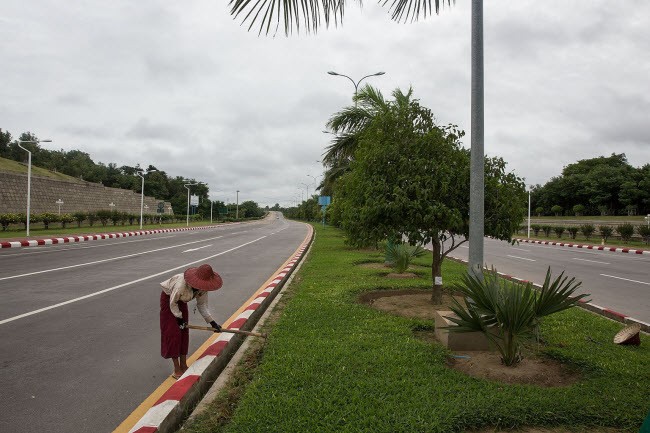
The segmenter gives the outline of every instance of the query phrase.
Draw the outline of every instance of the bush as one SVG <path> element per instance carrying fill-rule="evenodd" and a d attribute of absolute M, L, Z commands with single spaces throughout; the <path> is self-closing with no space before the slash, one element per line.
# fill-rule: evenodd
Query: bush
<path fill-rule="evenodd" d="M 614 230 L 611 226 L 603 225 L 599 225 L 598 229 L 602 238 L 603 238 L 604 242 L 607 242 L 608 238 L 612 236 Z"/>
<path fill-rule="evenodd" d="M 570 235 L 571 239 L 575 239 L 579 229 L 577 226 L 569 226 L 567 229 L 567 231 Z"/>
<path fill-rule="evenodd" d="M 79 211 L 78 212 L 74 212 L 72 215 L 74 221 L 76 221 L 77 225 L 77 227 L 81 227 L 82 222 L 87 219 L 87 215 L 85 212 Z"/>
<path fill-rule="evenodd" d="M 554 205 L 553 207 L 552 205 L 551 212 L 556 216 L 560 216 L 562 213 L 563 209 L 562 207 L 558 205 Z"/>
<path fill-rule="evenodd" d="M 582 284 L 573 278 L 567 281 L 564 272 L 551 282 L 551 273 L 549 267 L 544 283 L 538 294 L 530 283 L 524 284 L 500 278 L 494 269 L 492 273 L 484 273 L 483 278 L 469 273 L 463 275 L 461 284 L 455 284 L 453 288 L 464 296 L 466 309 L 456 299 L 452 298 L 453 305 L 449 308 L 459 317 L 447 317 L 458 326 L 451 326 L 445 329 L 456 332 L 482 332 L 497 348 L 505 366 L 513 366 L 522 359 L 521 348 L 523 344 L 534 339 L 539 340 L 539 329 L 541 318 L 570 308 L 588 294 L 581 294 L 573 297 L 574 292 Z"/>
<path fill-rule="evenodd" d="M 646 225 L 639 225 L 641 226 L 637 226 L 637 232 L 642 239 L 648 244 L 650 243 L 650 227 Z"/>
<path fill-rule="evenodd" d="M 551 229 L 552 231 L 552 226 L 548 225 L 542 225 L 541 228 L 547 238 L 548 237 L 550 236 Z"/>
<path fill-rule="evenodd" d="M 95 212 L 89 211 L 87 214 L 87 218 L 89 222 L 89 226 L 93 226 L 95 222 L 98 218 L 97 214 Z"/>
<path fill-rule="evenodd" d="M 96 216 L 100 221 L 103 227 L 105 227 L 110 219 L 111 219 L 112 213 L 110 210 L 100 210 L 96 212 Z M 90 216 L 89 214 L 89 218 L 90 220 Z"/>
<path fill-rule="evenodd" d="M 533 231 L 535 236 L 539 236 L 538 235 L 540 231 L 542 226 L 538 224 L 533 224 L 532 223 L 531 228 Z"/>
<path fill-rule="evenodd" d="M 419 257 L 425 254 L 425 250 L 419 245 L 413 246 L 401 243 L 388 243 L 386 247 L 386 260 L 389 262 L 396 273 L 404 273 L 408 268 L 413 257 L 414 258 Z"/>
<path fill-rule="evenodd" d="M 41 221 L 42 221 L 45 229 L 49 229 L 49 224 L 52 222 L 57 222 L 59 219 L 59 215 L 52 213 L 43 213 L 39 215 L 40 222 Z"/>
<path fill-rule="evenodd" d="M 61 226 L 62 228 L 66 228 L 67 223 L 70 223 L 74 221 L 75 220 L 72 214 L 63 214 L 61 216 L 60 214 L 59 221 L 61 222 Z"/>
<path fill-rule="evenodd" d="M 582 233 L 586 240 L 589 240 L 595 231 L 595 226 L 591 224 L 584 224 L 580 226 L 580 232 Z"/>
<path fill-rule="evenodd" d="M 573 207 L 572 209 L 575 215 L 576 216 L 580 216 L 584 214 L 585 208 L 583 205 L 579 204 L 578 204 L 574 206 Z"/>
<path fill-rule="evenodd" d="M 564 233 L 565 229 L 565 227 L 563 226 L 554 226 L 553 229 L 558 238 L 562 238 L 562 234 Z"/>
<path fill-rule="evenodd" d="M 623 241 L 629 241 L 632 237 L 634 233 L 634 227 L 633 225 L 629 223 L 625 223 L 617 226 L 616 229 L 620 236 Z"/>
<path fill-rule="evenodd" d="M 19 218 L 18 214 L 12 213 L 3 213 L 5 214 L 0 214 L 0 224 L 2 227 L 2 231 L 6 231 L 8 228 L 9 224 L 14 224 L 19 222 Z"/>
<path fill-rule="evenodd" d="M 544 212 L 544 208 L 540 206 L 535 209 L 535 211 L 538 217 L 540 217 L 542 216 Z"/>

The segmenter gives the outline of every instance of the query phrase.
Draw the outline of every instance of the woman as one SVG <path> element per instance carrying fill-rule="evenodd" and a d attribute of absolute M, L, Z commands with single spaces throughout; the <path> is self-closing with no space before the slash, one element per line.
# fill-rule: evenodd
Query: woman
<path fill-rule="evenodd" d="M 178 379 L 188 368 L 186 361 L 189 343 L 188 314 L 188 308 L 187 304 L 190 300 L 195 299 L 197 308 L 203 317 L 217 332 L 221 332 L 221 328 L 209 313 L 208 304 L 208 292 L 222 288 L 222 279 L 218 273 L 214 272 L 210 265 L 204 264 L 196 268 L 189 268 L 182 274 L 178 274 L 161 283 L 162 289 L 160 301 L 161 354 L 163 358 L 172 359 L 174 369 L 173 378 Z"/>

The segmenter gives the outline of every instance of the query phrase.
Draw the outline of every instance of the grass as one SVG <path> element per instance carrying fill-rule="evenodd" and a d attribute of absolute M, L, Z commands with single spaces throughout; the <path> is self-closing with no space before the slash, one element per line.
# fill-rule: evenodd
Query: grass
<path fill-rule="evenodd" d="M 610 341 L 620 325 L 578 309 L 573 309 L 548 318 L 543 325 L 544 353 L 582 371 L 582 381 L 568 387 L 556 388 L 502 384 L 469 377 L 445 367 L 448 351 L 441 346 L 429 344 L 414 338 L 413 330 L 433 327 L 431 322 L 388 315 L 356 302 L 358 295 L 371 289 L 430 288 L 429 271 L 425 267 L 416 271 L 421 278 L 414 280 L 387 280 L 379 271 L 354 265 L 370 261 L 383 262 L 383 253 L 353 250 L 344 245 L 341 232 L 333 228 L 315 226 L 316 236 L 311 253 L 288 292 L 290 298 L 268 338 L 260 362 L 229 420 L 186 427 L 189 431 L 200 433 L 216 432 L 459 432 L 491 426 L 514 428 L 524 426 L 619 427 L 631 432 L 637 431 L 650 407 L 650 341 L 643 335 L 641 347 L 614 346 Z M 458 280 L 465 266 L 446 260 L 442 269 L 446 286 Z M 427 264 L 429 257 L 415 259 L 416 264 Z"/>
<path fill-rule="evenodd" d="M 32 164 L 32 175 L 36 176 L 45 177 L 58 180 L 61 180 L 78 183 L 85 183 L 82 180 L 60 173 L 36 166 Z M 6 171 L 16 173 L 27 174 L 28 170 L 27 164 L 0 157 L 0 171 Z"/>
<path fill-rule="evenodd" d="M 589 240 L 579 233 L 577 234 L 575 239 L 571 239 L 568 233 L 563 234 L 562 238 L 558 238 L 556 235 L 552 234 L 548 237 L 544 236 L 542 230 L 536 237 L 531 229 L 531 234 L 530 239 L 544 241 L 570 243 L 577 244 L 600 246 L 601 244 L 601 239 L 596 235 L 592 235 Z M 632 248 L 645 249 L 649 248 L 648 244 L 639 238 L 634 238 L 625 242 L 615 237 L 609 237 L 605 245 L 610 246 L 616 246 Z M 515 232 L 514 238 L 527 239 L 527 232 L 524 231 L 523 236 Z"/>

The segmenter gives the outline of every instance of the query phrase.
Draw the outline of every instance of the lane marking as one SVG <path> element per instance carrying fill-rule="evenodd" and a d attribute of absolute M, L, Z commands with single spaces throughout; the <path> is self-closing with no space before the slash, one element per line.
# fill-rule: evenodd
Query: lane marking
<path fill-rule="evenodd" d="M 646 282 L 639 281 L 611 275 L 603 274 L 599 274 L 602 276 L 618 279 L 631 282 L 647 285 L 650 285 L 650 283 Z"/>
<path fill-rule="evenodd" d="M 128 282 L 105 289 L 86 295 L 46 307 L 2 320 L 0 320 L 0 325 L 43 312 L 83 300 L 127 286 L 169 273 L 176 270 L 186 268 L 191 265 L 206 261 L 259 241 L 267 237 L 268 236 L 264 236 L 216 254 L 173 268 Z"/>
<path fill-rule="evenodd" d="M 469 246 L 461 245 L 460 248 L 470 249 L 469 248 Z"/>
<path fill-rule="evenodd" d="M 608 265 L 610 264 L 610 263 L 598 261 L 585 259 L 575 258 L 572 259 L 575 260 L 588 262 L 601 264 Z"/>
<path fill-rule="evenodd" d="M 519 248 L 511 247 L 511 249 L 525 252 L 530 252 L 530 250 L 523 249 Z"/>
<path fill-rule="evenodd" d="M 62 267 L 43 270 L 24 274 L 20 274 L 7 277 L 0 278 L 0 281 L 5 280 L 29 276 L 45 273 L 91 265 L 113 261 L 125 258 L 134 257 L 141 255 L 148 254 L 174 248 L 181 247 L 187 245 L 208 241 L 210 240 L 222 238 L 224 236 L 218 236 L 214 238 L 210 238 L 198 241 L 194 241 L 172 246 L 159 248 L 157 249 L 146 251 L 100 260 L 72 265 Z"/>
<path fill-rule="evenodd" d="M 58 246 L 67 245 L 71 247 L 67 248 L 52 248 L 42 249 L 38 251 L 31 251 L 19 252 L 12 254 L 7 254 L 0 256 L 1 257 L 21 256 L 26 255 L 48 253 L 56 253 L 62 251 L 75 251 L 81 249 L 98 248 L 103 247 L 118 246 L 125 243 L 143 242 L 152 241 L 160 239 L 172 238 L 177 235 L 172 235 L 168 236 L 146 239 L 140 239 L 100 245 L 85 246 L 82 244 L 77 245 L 68 243 L 63 244 L 59 243 L 60 244 L 42 245 L 49 247 L 54 246 Z"/>
<path fill-rule="evenodd" d="M 208 244 L 210 245 L 207 245 L 200 247 L 186 250 L 181 253 L 183 253 L 195 251 L 205 248 L 213 246 L 211 245 L 213 244 Z"/>
<path fill-rule="evenodd" d="M 508 257 L 524 260 L 534 262 L 537 260 L 527 258 L 519 257 L 520 256 L 507 255 L 507 257 Z"/>

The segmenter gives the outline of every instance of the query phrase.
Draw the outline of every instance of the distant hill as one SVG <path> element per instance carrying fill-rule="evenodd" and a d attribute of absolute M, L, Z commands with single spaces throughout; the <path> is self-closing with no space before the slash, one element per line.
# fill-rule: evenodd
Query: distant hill
<path fill-rule="evenodd" d="M 35 176 L 44 177 L 59 180 L 63 180 L 71 182 L 84 183 L 84 181 L 77 178 L 60 173 L 55 172 L 36 166 L 32 164 L 32 175 Z M 26 164 L 8 159 L 0 157 L 0 172 L 6 172 L 27 174 L 28 168 Z"/>

